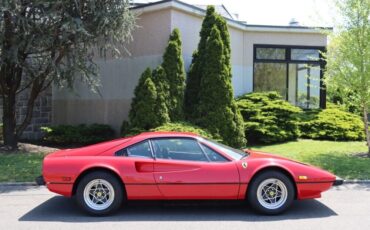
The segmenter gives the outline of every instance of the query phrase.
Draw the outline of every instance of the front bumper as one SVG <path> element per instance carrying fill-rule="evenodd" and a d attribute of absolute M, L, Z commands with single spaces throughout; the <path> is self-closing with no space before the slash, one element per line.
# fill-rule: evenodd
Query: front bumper
<path fill-rule="evenodd" d="M 333 186 L 338 186 L 343 184 L 344 180 L 342 178 L 336 177 L 336 179 L 333 183 Z"/>
<path fill-rule="evenodd" d="M 35 178 L 35 180 L 38 186 L 39 185 L 42 186 L 40 185 L 45 185 L 46 184 L 44 179 L 43 176 L 39 176 Z"/>

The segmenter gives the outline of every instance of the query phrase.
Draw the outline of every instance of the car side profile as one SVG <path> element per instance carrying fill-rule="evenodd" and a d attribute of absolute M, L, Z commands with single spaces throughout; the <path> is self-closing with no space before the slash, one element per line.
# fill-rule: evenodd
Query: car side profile
<path fill-rule="evenodd" d="M 49 190 L 67 197 L 75 197 L 80 207 L 88 213 L 94 215 L 107 215 L 119 209 L 126 200 L 247 200 L 252 208 L 263 214 L 279 214 L 286 210 L 295 199 L 301 200 L 321 197 L 321 193 L 327 190 L 332 186 L 342 184 L 343 180 L 324 170 L 305 164 L 274 155 L 250 150 L 238 150 L 191 133 L 169 132 L 150 132 L 80 148 L 61 150 L 46 156 L 43 162 L 42 176 L 37 179 L 38 184 L 45 184 Z"/>

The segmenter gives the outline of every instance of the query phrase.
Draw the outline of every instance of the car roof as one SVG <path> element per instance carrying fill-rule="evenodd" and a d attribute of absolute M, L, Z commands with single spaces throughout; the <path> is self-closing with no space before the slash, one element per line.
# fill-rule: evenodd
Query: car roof
<path fill-rule="evenodd" d="M 139 133 L 136 137 L 143 138 L 147 138 L 164 137 L 190 137 L 195 138 L 200 136 L 194 133 L 188 132 L 166 132 L 160 131 L 158 132 L 144 132 L 140 134 Z"/>

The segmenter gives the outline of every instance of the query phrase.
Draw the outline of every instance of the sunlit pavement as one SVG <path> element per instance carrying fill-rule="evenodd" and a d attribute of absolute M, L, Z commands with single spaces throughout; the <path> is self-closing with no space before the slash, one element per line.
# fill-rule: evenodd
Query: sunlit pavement
<path fill-rule="evenodd" d="M 53 194 L 43 187 L 0 186 L 0 229 L 4 230 L 19 229 L 46 229 L 50 230 L 65 229 L 103 229 L 170 230 L 185 229 L 189 230 L 202 229 L 208 230 L 225 229 L 270 229 L 279 230 L 300 229 L 298 230 L 339 229 L 370 229 L 370 184 L 347 184 L 333 189 L 323 194 L 322 199 L 295 202 L 289 211 L 279 216 L 261 216 L 251 211 L 245 203 L 233 202 L 131 202 L 121 209 L 117 214 L 106 217 L 93 217 L 87 216 L 77 208 L 74 200 Z"/>

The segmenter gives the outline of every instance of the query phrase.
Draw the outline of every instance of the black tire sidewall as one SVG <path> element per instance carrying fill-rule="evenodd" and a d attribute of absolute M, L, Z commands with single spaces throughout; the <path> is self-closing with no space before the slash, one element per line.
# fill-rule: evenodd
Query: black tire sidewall
<path fill-rule="evenodd" d="M 251 182 L 248 189 L 247 196 L 248 203 L 252 206 L 253 209 L 260 213 L 268 215 L 274 215 L 279 214 L 287 210 L 291 205 L 294 199 L 295 195 L 295 190 L 294 185 L 290 178 L 283 173 L 278 171 L 273 170 L 269 170 L 261 173 L 256 176 Z M 267 179 L 271 179 L 274 178 L 278 179 L 284 183 L 287 189 L 288 194 L 287 199 L 284 204 L 280 207 L 276 209 L 268 209 L 262 206 L 259 202 L 257 198 L 257 190 L 260 183 Z"/>
<path fill-rule="evenodd" d="M 113 175 L 110 173 L 102 171 L 97 171 L 89 173 L 82 178 L 77 186 L 76 195 L 75 197 L 78 205 L 85 211 L 91 215 L 98 216 L 102 216 L 113 213 L 118 210 L 121 206 L 124 199 L 124 189 L 121 182 Z M 84 198 L 84 190 L 87 184 L 91 181 L 97 179 L 102 179 L 108 181 L 112 186 L 114 190 L 114 194 L 115 194 L 113 202 L 109 207 L 103 210 L 95 210 L 91 208 L 85 203 Z"/>

